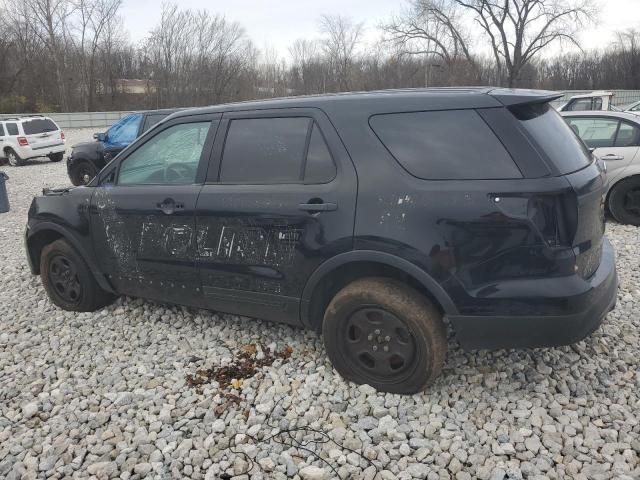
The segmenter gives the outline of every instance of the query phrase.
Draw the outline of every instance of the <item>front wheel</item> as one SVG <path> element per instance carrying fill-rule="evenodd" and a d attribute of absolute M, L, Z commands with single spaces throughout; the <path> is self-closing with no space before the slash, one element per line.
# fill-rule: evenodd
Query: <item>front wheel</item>
<path fill-rule="evenodd" d="M 56 153 L 48 156 L 48 157 L 50 160 L 50 161 L 55 163 L 59 162 L 63 159 L 64 155 L 63 153 Z"/>
<path fill-rule="evenodd" d="M 366 383 L 380 391 L 404 394 L 411 394 L 421 391 L 440 373 L 446 357 L 447 345 L 446 329 L 441 315 L 425 297 L 413 289 L 395 280 L 383 278 L 365 278 L 352 283 L 340 291 L 330 303 L 325 313 L 323 324 L 323 336 L 327 353 L 337 371 L 345 378 L 360 384 Z"/>
<path fill-rule="evenodd" d="M 70 176 L 73 184 L 77 186 L 87 185 L 98 173 L 95 167 L 91 163 L 83 161 L 74 166 Z"/>
<path fill-rule="evenodd" d="M 51 301 L 60 308 L 68 311 L 85 312 L 94 311 L 108 304 L 113 300 L 113 296 L 99 286 L 85 261 L 66 240 L 61 239 L 45 246 L 42 252 L 40 262 L 40 274 L 45 289 Z"/>
<path fill-rule="evenodd" d="M 24 162 L 18 154 L 12 149 L 7 149 L 6 154 L 7 160 L 10 166 L 16 167 L 24 165 Z"/>
<path fill-rule="evenodd" d="M 640 226 L 640 176 L 631 177 L 621 181 L 614 186 L 609 196 L 608 206 L 613 217 L 620 223 Z"/>

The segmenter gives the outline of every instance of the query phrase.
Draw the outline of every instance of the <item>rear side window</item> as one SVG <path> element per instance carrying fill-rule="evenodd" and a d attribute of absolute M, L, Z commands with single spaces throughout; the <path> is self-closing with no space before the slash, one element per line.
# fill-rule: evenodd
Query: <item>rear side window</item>
<path fill-rule="evenodd" d="M 373 116 L 370 121 L 370 125 L 387 149 L 407 171 L 418 178 L 435 180 L 464 179 L 497 179 L 522 178 L 521 173 L 511 157 L 497 137 L 475 110 L 453 110 L 443 111 L 387 114 Z"/>
<path fill-rule="evenodd" d="M 226 183 L 263 184 L 296 183 L 324 183 L 332 180 L 337 172 L 323 136 L 311 118 L 303 117 L 279 118 L 237 119 L 230 122 L 224 148 L 220 176 L 220 181 Z"/>
<path fill-rule="evenodd" d="M 636 147 L 640 146 L 640 129 L 637 127 L 622 121 L 617 134 L 615 143 L 615 147 Z"/>
<path fill-rule="evenodd" d="M 0 137 L 4 137 L 5 133 L 3 124 L 0 123 Z"/>
<path fill-rule="evenodd" d="M 6 127 L 8 136 L 15 136 L 19 135 L 19 132 L 18 127 L 16 123 L 6 123 Z"/>
<path fill-rule="evenodd" d="M 25 135 L 31 135 L 44 133 L 58 131 L 58 127 L 52 120 L 48 119 L 32 119 L 34 120 L 23 121 L 22 123 Z"/>
<path fill-rule="evenodd" d="M 560 174 L 567 174 L 581 169 L 589 165 L 591 161 L 591 155 L 585 145 L 555 109 L 548 104 L 535 104 L 513 107 L 511 111 L 541 150 L 556 167 Z"/>

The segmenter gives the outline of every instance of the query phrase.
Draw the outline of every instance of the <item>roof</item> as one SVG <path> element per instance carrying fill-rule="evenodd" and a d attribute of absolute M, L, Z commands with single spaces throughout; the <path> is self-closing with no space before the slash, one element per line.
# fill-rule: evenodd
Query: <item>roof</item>
<path fill-rule="evenodd" d="M 398 110 L 422 108 L 426 105 L 435 105 L 442 109 L 495 107 L 506 105 L 547 102 L 562 96 L 562 94 L 555 92 L 518 89 L 508 89 L 489 87 L 442 87 L 434 88 L 400 89 L 301 96 L 287 97 L 231 103 L 185 110 L 175 116 L 249 110 L 258 110 L 284 108 L 328 108 L 335 109 L 341 106 L 348 108 L 373 103 L 383 110 L 385 106 L 391 108 L 397 106 Z"/>
<path fill-rule="evenodd" d="M 605 96 L 614 96 L 614 93 L 610 91 L 593 91 L 593 92 L 582 94 L 572 96 L 571 99 L 588 98 L 592 97 Z"/>
<path fill-rule="evenodd" d="M 619 119 L 624 119 L 636 123 L 640 125 L 640 116 L 635 114 L 626 112 L 610 111 L 572 111 L 568 112 L 561 112 L 562 117 L 603 117 Z"/>

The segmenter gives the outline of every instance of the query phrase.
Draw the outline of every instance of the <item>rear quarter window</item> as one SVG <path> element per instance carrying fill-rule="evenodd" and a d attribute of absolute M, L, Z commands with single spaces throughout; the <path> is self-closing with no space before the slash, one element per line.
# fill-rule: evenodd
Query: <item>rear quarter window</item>
<path fill-rule="evenodd" d="M 471 179 L 498 179 L 521 178 L 522 174 L 507 151 L 493 132 L 475 110 L 451 110 L 441 111 L 383 114 L 371 117 L 370 126 L 394 158 L 411 174 L 421 179 L 436 180 Z"/>
<path fill-rule="evenodd" d="M 58 131 L 58 127 L 52 120 L 48 119 L 33 119 L 33 120 L 22 121 L 23 128 L 25 135 L 31 135 L 44 133 Z"/>
<path fill-rule="evenodd" d="M 562 117 L 548 104 L 535 104 L 515 107 L 510 109 L 513 114 L 521 124 L 540 150 L 555 166 L 561 175 L 571 173 L 588 166 L 591 162 L 591 154 L 585 145 Z"/>

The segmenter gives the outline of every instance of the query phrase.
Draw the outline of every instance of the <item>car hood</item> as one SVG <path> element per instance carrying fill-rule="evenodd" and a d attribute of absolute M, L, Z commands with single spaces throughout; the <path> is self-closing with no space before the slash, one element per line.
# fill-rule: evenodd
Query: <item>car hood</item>
<path fill-rule="evenodd" d="M 84 142 L 78 143 L 72 146 L 73 151 L 97 151 L 104 150 L 104 146 L 102 142 L 94 141 Z"/>

